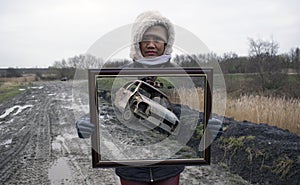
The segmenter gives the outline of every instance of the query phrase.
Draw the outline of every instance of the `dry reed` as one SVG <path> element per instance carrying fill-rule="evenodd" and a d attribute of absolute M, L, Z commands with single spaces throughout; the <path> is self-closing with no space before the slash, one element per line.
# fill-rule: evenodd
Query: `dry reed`
<path fill-rule="evenodd" d="M 30 82 L 36 81 L 37 79 L 37 75 L 33 74 L 29 75 L 28 75 L 20 77 L 4 77 L 0 78 L 0 82 L 12 83 L 19 84 Z"/>
<path fill-rule="evenodd" d="M 240 121 L 245 120 L 250 121 L 256 123 L 264 123 L 286 129 L 299 135 L 300 135 L 300 100 L 282 97 L 269 97 L 261 96 L 245 95 L 237 99 L 229 98 L 227 100 L 226 116 L 231 117 L 235 119 Z"/>
<path fill-rule="evenodd" d="M 227 117 L 231 117 L 236 120 L 241 121 L 246 120 L 255 123 L 264 123 L 284 129 L 288 129 L 290 131 L 300 135 L 300 100 L 282 97 L 269 97 L 261 96 L 245 95 L 238 98 L 231 98 L 227 97 L 227 101 L 222 101 L 226 103 L 226 109 L 219 104 L 224 98 L 223 96 L 216 92 L 213 97 L 213 112 L 220 115 L 224 115 Z M 173 90 L 173 92 L 168 94 L 170 95 L 172 102 L 187 105 L 192 108 L 202 111 L 204 110 L 204 93 L 203 89 L 199 88 L 197 90 L 199 97 L 195 91 L 196 90 L 191 90 L 182 88 L 182 89 Z M 199 104 L 194 100 L 199 99 Z"/>
<path fill-rule="evenodd" d="M 180 88 L 176 90 L 172 90 L 167 93 L 173 103 L 181 104 L 184 105 L 188 105 L 189 107 L 203 112 L 204 110 L 204 91 L 202 88 L 192 89 Z"/>

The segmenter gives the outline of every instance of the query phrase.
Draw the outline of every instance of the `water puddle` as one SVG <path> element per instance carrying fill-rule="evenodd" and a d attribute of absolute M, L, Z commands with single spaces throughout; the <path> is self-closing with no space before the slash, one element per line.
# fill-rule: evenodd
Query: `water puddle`
<path fill-rule="evenodd" d="M 72 179 L 72 175 L 71 170 L 65 157 L 62 157 L 60 158 L 52 164 L 48 171 L 48 176 L 51 182 L 51 185 L 71 184 L 73 184 Z"/>
<path fill-rule="evenodd" d="M 6 146 L 11 144 L 12 143 L 12 139 L 7 139 L 9 140 L 6 140 L 0 143 L 0 145 L 5 145 Z"/>
<path fill-rule="evenodd" d="M 13 115 L 14 116 L 15 116 L 21 112 L 25 109 L 33 107 L 33 105 L 26 105 L 22 106 L 18 105 L 16 105 L 10 108 L 5 110 L 5 111 L 1 116 L 0 114 L 0 119 L 3 119 L 13 112 L 14 112 Z M 17 110 L 16 112 L 14 111 Z"/>

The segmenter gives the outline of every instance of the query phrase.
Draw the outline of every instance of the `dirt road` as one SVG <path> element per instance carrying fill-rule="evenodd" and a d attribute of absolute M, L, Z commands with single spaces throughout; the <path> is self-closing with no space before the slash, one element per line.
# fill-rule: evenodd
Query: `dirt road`
<path fill-rule="evenodd" d="M 63 82 L 56 81 L 54 82 L 36 82 L 21 95 L 8 102 L 0 104 L 0 184 L 88 184 L 119 185 L 119 179 L 115 174 L 113 168 L 101 169 L 95 169 L 91 168 L 90 139 L 78 139 L 75 127 L 75 116 L 72 107 L 72 81 Z M 186 167 L 185 171 L 181 174 L 181 184 L 193 185 L 204 184 L 250 184 L 237 175 L 232 174 L 226 170 L 215 164 L 209 166 L 199 167 Z"/>

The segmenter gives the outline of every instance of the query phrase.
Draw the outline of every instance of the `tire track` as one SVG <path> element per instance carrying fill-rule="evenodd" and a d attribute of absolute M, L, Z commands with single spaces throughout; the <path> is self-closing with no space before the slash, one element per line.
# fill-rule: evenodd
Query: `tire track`
<path fill-rule="evenodd" d="M 50 152 L 49 148 L 50 138 L 50 134 L 49 130 L 50 124 L 47 117 L 47 108 L 51 103 L 51 99 L 47 98 L 46 94 L 40 93 L 41 89 L 32 90 L 24 96 L 19 98 L 16 102 L 34 103 L 32 108 L 28 111 L 23 112 L 16 116 L 9 118 L 12 122 L 6 127 L 15 127 L 22 128 L 14 133 L 8 132 L 7 134 L 13 136 L 12 140 L 13 140 L 12 146 L 9 146 L 8 151 L 4 153 L 1 151 L 2 155 L 0 165 L 0 179 L 3 184 L 15 184 L 28 182 L 30 184 L 35 183 L 39 184 L 42 182 L 47 184 L 48 179 L 39 180 L 39 178 L 47 176 L 47 172 L 43 170 L 49 161 Z"/>
<path fill-rule="evenodd" d="M 57 93 L 54 99 L 54 103 L 49 107 L 49 111 L 48 113 L 51 124 L 51 136 L 57 136 L 52 138 L 52 142 L 59 143 L 59 147 L 53 150 L 51 154 L 55 161 L 61 161 L 62 159 L 67 162 L 68 167 L 72 170 L 72 175 L 71 179 L 67 179 L 69 183 L 78 184 L 93 184 L 88 177 L 89 177 L 89 173 L 81 163 L 79 157 L 82 157 L 82 153 L 84 153 L 73 140 L 78 141 L 77 135 L 74 136 L 74 126 L 75 120 L 72 109 L 68 106 L 72 103 L 71 100 L 71 85 L 66 85 L 68 86 L 64 86 L 64 90 L 57 91 Z M 61 89 L 60 83 L 58 83 L 58 87 L 55 89 Z M 62 181 L 67 180 L 62 177 Z M 73 155 L 77 153 L 79 155 Z"/>

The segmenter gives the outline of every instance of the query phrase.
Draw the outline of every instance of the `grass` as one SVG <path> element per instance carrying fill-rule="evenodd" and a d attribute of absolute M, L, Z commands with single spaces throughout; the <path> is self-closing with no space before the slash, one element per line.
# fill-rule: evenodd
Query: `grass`
<path fill-rule="evenodd" d="M 231 161 L 232 157 L 236 154 L 237 150 L 241 149 L 243 146 L 245 142 L 250 141 L 255 139 L 255 136 L 248 135 L 250 136 L 241 136 L 237 138 L 232 136 L 228 138 L 222 137 L 221 138 L 222 141 L 224 145 L 224 159 L 227 154 L 230 155 L 229 160 L 229 164 Z M 228 153 L 229 152 L 230 150 L 230 153 Z"/>
<path fill-rule="evenodd" d="M 25 87 L 24 86 L 24 84 L 15 83 L 7 82 L 0 82 L 0 103 L 1 103 L 8 100 L 21 93 L 23 92 L 18 89 Z"/>
<path fill-rule="evenodd" d="M 101 78 L 97 79 L 97 82 L 98 90 L 103 90 L 110 91 L 112 87 L 113 81 L 114 83 L 114 78 Z"/>
<path fill-rule="evenodd" d="M 0 103 L 1 103 L 10 99 L 17 95 L 23 93 L 19 89 L 23 88 L 29 84 L 30 83 L 37 80 L 37 76 L 33 74 L 34 75 L 28 75 L 20 77 L 13 77 L 5 78 L 7 77 L 1 78 L 0 79 Z"/>
<path fill-rule="evenodd" d="M 245 74 L 241 73 L 239 74 L 225 74 L 224 77 L 226 85 L 227 93 L 231 96 L 239 97 L 242 94 L 255 94 L 269 96 L 273 95 L 278 96 L 285 96 L 289 97 L 300 98 L 300 74 L 277 74 L 279 75 L 272 78 L 266 79 L 267 84 L 264 85 L 264 89 L 262 86 L 261 81 L 259 74 Z"/>

